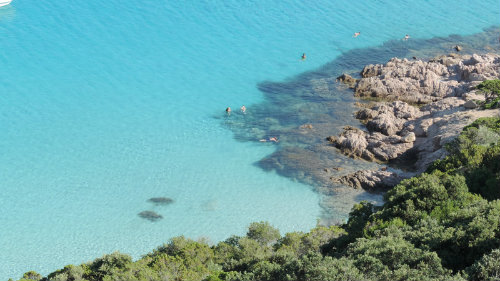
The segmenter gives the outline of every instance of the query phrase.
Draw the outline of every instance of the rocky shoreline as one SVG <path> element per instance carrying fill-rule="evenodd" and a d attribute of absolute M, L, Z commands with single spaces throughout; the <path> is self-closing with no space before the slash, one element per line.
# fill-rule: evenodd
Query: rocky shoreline
<path fill-rule="evenodd" d="M 342 222 L 354 203 L 364 200 L 377 204 L 382 203 L 382 192 L 402 179 L 416 174 L 432 161 L 444 155 L 443 144 L 457 135 L 463 127 L 476 119 L 475 115 L 487 112 L 464 108 L 476 106 L 469 100 L 482 99 L 482 95 L 475 95 L 473 88 L 483 79 L 493 78 L 498 74 L 497 63 L 492 61 L 480 61 L 485 53 L 498 53 L 498 36 L 500 28 L 493 27 L 476 34 L 465 36 L 453 35 L 428 39 L 390 40 L 379 46 L 349 50 L 319 68 L 282 81 L 263 81 L 256 85 L 264 99 L 258 104 L 248 105 L 245 114 L 234 112 L 229 116 L 224 113 L 216 116 L 226 128 L 232 131 L 236 140 L 260 146 L 272 146 L 272 151 L 254 163 L 258 168 L 310 186 L 320 194 L 320 204 L 323 209 L 322 219 L 325 224 Z M 345 134 L 359 135 L 360 147 L 367 146 L 362 150 L 354 151 L 347 146 L 343 148 L 325 140 L 329 136 L 340 138 Z M 384 126 L 382 121 L 388 116 L 396 119 L 394 126 Z M 279 137 L 279 143 L 259 142 L 271 137 Z M 410 73 L 403 73 L 398 67 L 405 67 Z M 458 44 L 463 47 L 459 52 L 454 47 Z M 372 96 L 372 92 L 380 93 L 381 97 Z M 486 55 L 485 60 L 495 55 Z M 411 94 L 417 93 L 420 100 Z M 401 92 L 405 98 L 398 98 Z M 429 150 L 420 154 L 419 150 Z"/>
<path fill-rule="evenodd" d="M 354 95 L 362 99 L 372 101 L 361 106 L 354 116 L 365 125 L 365 129 L 346 126 L 338 136 L 330 136 L 326 139 L 347 156 L 390 165 L 403 169 L 397 170 L 384 168 L 377 170 L 361 170 L 344 176 L 331 178 L 332 182 L 373 191 L 392 187 L 404 179 L 425 171 L 429 164 L 447 154 L 444 145 L 455 139 L 464 127 L 480 117 L 500 116 L 500 109 L 484 110 L 478 109 L 478 104 L 485 99 L 484 95 L 477 92 L 476 86 L 485 80 L 500 79 L 500 56 L 496 54 L 470 55 L 461 55 L 455 53 L 427 60 L 413 60 L 393 58 L 385 64 L 367 65 L 361 72 L 361 79 L 356 79 L 346 74 L 338 77 L 339 81 L 354 89 Z"/>

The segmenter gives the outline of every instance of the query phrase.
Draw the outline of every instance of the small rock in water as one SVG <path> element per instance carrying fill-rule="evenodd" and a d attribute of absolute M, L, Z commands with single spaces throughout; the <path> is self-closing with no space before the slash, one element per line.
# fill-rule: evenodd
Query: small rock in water
<path fill-rule="evenodd" d="M 147 201 L 152 203 L 156 205 L 168 205 L 174 202 L 174 200 L 170 198 L 166 197 L 155 197 L 147 200 Z"/>
<path fill-rule="evenodd" d="M 146 219 L 150 221 L 154 222 L 163 218 L 163 216 L 152 211 L 142 211 L 137 215 L 144 219 Z"/>
<path fill-rule="evenodd" d="M 463 48 L 459 45 L 457 45 L 454 47 L 457 52 L 460 52 L 462 49 Z"/>
<path fill-rule="evenodd" d="M 356 79 L 351 76 L 347 74 L 343 74 L 335 79 L 347 85 L 351 88 L 355 88 L 354 87 L 357 82 L 357 79 Z"/>

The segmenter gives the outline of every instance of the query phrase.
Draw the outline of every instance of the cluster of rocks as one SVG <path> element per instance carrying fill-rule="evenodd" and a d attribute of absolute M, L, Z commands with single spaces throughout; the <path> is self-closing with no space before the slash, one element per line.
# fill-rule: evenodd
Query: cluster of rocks
<path fill-rule="evenodd" d="M 500 78 L 500 56 L 492 54 L 483 55 L 461 56 L 455 54 L 437 58 L 429 61 L 400 59 L 393 58 L 385 65 L 367 65 L 361 73 L 362 78 L 357 81 L 354 90 L 357 97 L 385 100 L 361 109 L 356 113 L 356 118 L 366 125 L 366 130 L 346 126 L 340 136 L 331 136 L 326 138 L 343 153 L 352 157 L 373 161 L 411 166 L 414 173 L 401 173 L 385 171 L 361 171 L 339 178 L 331 178 L 335 182 L 339 182 L 350 186 L 371 189 L 394 186 L 402 179 L 424 171 L 431 162 L 447 155 L 443 145 L 456 137 L 466 125 L 481 117 L 496 116 L 500 114 L 498 110 L 475 110 L 478 101 L 484 100 L 484 96 L 475 93 L 475 88 L 481 81 Z"/>
<path fill-rule="evenodd" d="M 345 127 L 343 132 L 338 137 L 332 136 L 328 137 L 328 140 L 336 145 L 344 154 L 355 157 L 359 157 L 371 161 L 377 160 L 383 162 L 395 159 L 413 147 L 413 143 L 416 139 L 415 133 L 409 130 L 406 125 L 410 120 L 414 120 L 422 115 L 421 111 L 403 102 L 397 101 L 389 104 L 381 104 L 371 108 L 366 108 L 358 111 L 356 115 L 358 119 L 365 121 L 368 132 L 348 126 Z"/>
<path fill-rule="evenodd" d="M 351 174 L 345 175 L 341 177 L 332 178 L 333 182 L 353 187 L 357 189 L 362 188 L 369 191 L 374 191 L 384 189 L 388 186 L 394 186 L 398 184 L 404 177 L 401 176 L 384 168 L 379 170 L 362 170 Z"/>
<path fill-rule="evenodd" d="M 361 72 L 362 77 L 355 86 L 355 96 L 366 98 L 374 98 L 403 101 L 412 104 L 425 104 L 440 100 L 446 97 L 459 96 L 471 90 L 482 81 L 497 78 L 499 73 L 500 59 L 499 55 L 483 55 L 461 56 L 456 53 L 426 61 L 418 60 L 410 61 L 406 59 L 393 58 L 386 65 L 368 65 Z"/>
<path fill-rule="evenodd" d="M 163 216 L 154 211 L 148 210 L 147 211 L 143 211 L 139 213 L 138 212 L 138 216 L 142 218 L 150 221 L 153 222 L 163 219 Z M 172 204 L 174 201 L 173 199 L 166 197 L 154 197 L 149 199 L 146 201 L 153 204 L 156 206 L 164 206 Z"/>

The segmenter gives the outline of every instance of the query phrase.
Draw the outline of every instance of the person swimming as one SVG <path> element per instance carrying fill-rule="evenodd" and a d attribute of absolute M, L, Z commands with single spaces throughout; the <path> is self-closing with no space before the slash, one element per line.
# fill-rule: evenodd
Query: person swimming
<path fill-rule="evenodd" d="M 407 33 L 403 39 L 405 41 L 409 39 L 410 37 Z"/>
<path fill-rule="evenodd" d="M 306 55 L 304 52 L 303 55 L 301 57 L 302 60 L 306 60 Z"/>
<path fill-rule="evenodd" d="M 278 138 L 276 137 L 271 137 L 268 139 L 261 139 L 258 141 L 263 142 L 269 142 L 267 141 L 272 142 L 277 142 L 275 143 L 279 142 Z"/>
<path fill-rule="evenodd" d="M 227 114 L 230 114 L 231 112 L 231 108 L 229 107 L 227 107 L 226 110 L 225 110 Z"/>
<path fill-rule="evenodd" d="M 243 104 L 240 108 L 241 112 L 244 113 L 246 112 L 246 108 Z"/>
<path fill-rule="evenodd" d="M 362 32 L 358 32 L 354 33 L 353 37 L 358 37 L 361 33 Z"/>

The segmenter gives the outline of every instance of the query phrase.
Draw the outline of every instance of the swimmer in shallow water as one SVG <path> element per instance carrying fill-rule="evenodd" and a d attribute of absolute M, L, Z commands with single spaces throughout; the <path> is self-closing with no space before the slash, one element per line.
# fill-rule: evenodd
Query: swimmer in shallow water
<path fill-rule="evenodd" d="M 226 110 L 225 110 L 227 114 L 230 114 L 231 112 L 231 108 L 229 107 L 227 107 Z"/>
<path fill-rule="evenodd" d="M 277 142 L 275 143 L 279 142 L 278 138 L 276 137 L 271 137 L 267 140 L 265 139 L 261 139 L 258 141 L 262 142 L 266 142 L 268 141 L 273 142 Z"/>
<path fill-rule="evenodd" d="M 361 33 L 362 32 L 358 32 L 354 33 L 353 37 L 358 37 Z"/>
<path fill-rule="evenodd" d="M 403 39 L 405 41 L 407 41 L 410 37 L 407 33 Z"/>
<path fill-rule="evenodd" d="M 301 60 L 306 60 L 306 55 L 304 52 L 302 56 L 301 55 Z"/>
<path fill-rule="evenodd" d="M 243 104 L 240 109 L 242 113 L 245 113 L 246 112 L 246 108 Z"/>

